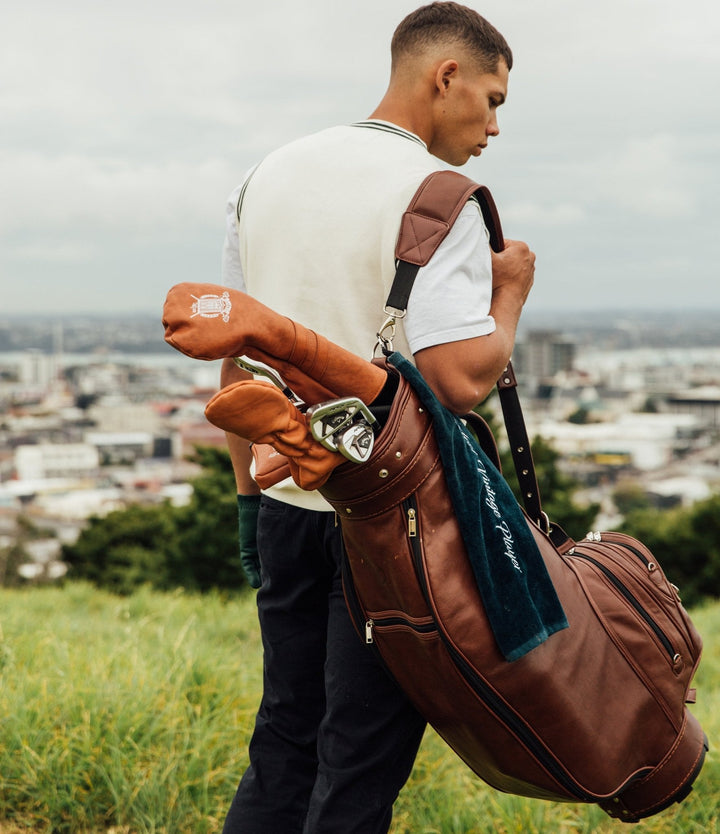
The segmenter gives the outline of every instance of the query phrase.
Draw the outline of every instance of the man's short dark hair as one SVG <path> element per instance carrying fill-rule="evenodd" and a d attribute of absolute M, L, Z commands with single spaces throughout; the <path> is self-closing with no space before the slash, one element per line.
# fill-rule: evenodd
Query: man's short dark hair
<path fill-rule="evenodd" d="M 395 30 L 391 44 L 392 68 L 405 57 L 441 42 L 455 42 L 465 47 L 477 59 L 480 69 L 485 72 L 494 72 L 501 57 L 506 63 L 509 71 L 512 67 L 513 59 L 511 50 L 503 36 L 486 20 L 474 10 L 454 2 L 433 2 L 414 11 L 404 18 Z"/>

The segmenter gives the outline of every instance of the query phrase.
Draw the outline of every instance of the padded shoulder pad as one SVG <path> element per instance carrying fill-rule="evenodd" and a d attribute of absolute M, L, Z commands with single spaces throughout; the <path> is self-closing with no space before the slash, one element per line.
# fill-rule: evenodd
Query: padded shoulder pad
<path fill-rule="evenodd" d="M 489 191 L 464 175 L 451 171 L 440 171 L 429 174 L 420 185 L 403 216 L 395 252 L 396 259 L 420 266 L 426 265 L 446 236 L 466 202 L 473 195 L 477 196 L 491 239 L 491 246 L 496 251 L 502 249 L 502 235 L 496 209 Z"/>

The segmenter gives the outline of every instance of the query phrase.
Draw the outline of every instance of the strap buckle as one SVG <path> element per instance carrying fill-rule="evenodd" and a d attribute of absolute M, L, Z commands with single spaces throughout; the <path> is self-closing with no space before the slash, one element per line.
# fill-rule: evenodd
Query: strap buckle
<path fill-rule="evenodd" d="M 551 532 L 551 523 L 547 514 L 545 511 L 541 510 L 540 513 L 540 517 L 534 520 L 535 525 L 540 529 L 540 531 L 549 536 Z"/>
<path fill-rule="evenodd" d="M 406 308 L 401 308 L 395 307 L 391 305 L 386 305 L 383 310 L 386 315 L 394 319 L 401 319 L 405 317 L 406 313 Z"/>
<path fill-rule="evenodd" d="M 396 331 L 396 320 L 397 316 L 389 312 L 389 308 L 384 308 L 388 316 L 377 333 L 377 340 L 373 349 L 371 358 L 375 358 L 378 348 L 380 346 L 384 354 L 388 354 L 394 352 L 393 342 Z M 389 335 L 386 335 L 386 331 L 389 331 Z M 404 312 L 400 311 L 404 316 Z"/>

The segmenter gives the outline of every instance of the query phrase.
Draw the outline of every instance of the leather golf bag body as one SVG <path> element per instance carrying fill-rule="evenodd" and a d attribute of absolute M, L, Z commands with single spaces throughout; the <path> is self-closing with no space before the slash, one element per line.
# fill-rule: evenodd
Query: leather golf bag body
<path fill-rule="evenodd" d="M 341 466 L 321 490 L 340 516 L 346 551 L 345 594 L 354 623 L 420 712 L 471 769 L 489 784 L 505 792 L 546 799 L 599 803 L 611 816 L 633 822 L 683 798 L 702 764 L 707 742 L 697 721 L 684 705 L 701 650 L 700 638 L 656 561 L 642 544 L 620 534 L 598 534 L 590 541 L 565 540 L 560 548 L 532 522 L 527 520 L 570 625 L 518 659 L 509 663 L 498 651 L 455 518 L 431 422 L 409 385 L 402 380 L 391 413 L 369 461 L 358 467 Z"/>
<path fill-rule="evenodd" d="M 548 520 L 541 507 L 534 467 L 511 364 L 497 384 L 523 503 L 520 507 L 500 474 L 495 442 L 488 427 L 474 414 L 461 421 L 441 407 L 414 367 L 391 351 L 387 336 L 406 307 L 416 271 L 430 259 L 469 197 L 477 198 L 495 251 L 504 246 L 499 220 L 489 192 L 456 172 L 445 171 L 426 178 L 403 217 L 396 253 L 398 269 L 385 311 L 388 318 L 378 335 L 386 356 L 369 363 L 240 293 L 211 285 L 179 285 L 171 290 L 163 310 L 167 341 L 183 353 L 202 359 L 247 356 L 278 371 L 299 397 L 293 405 L 281 390 L 248 379 L 226 387 L 209 402 L 205 413 L 213 424 L 288 457 L 287 467 L 273 463 L 271 483 L 289 473 L 304 488 L 318 487 L 339 515 L 345 545 L 344 588 L 354 624 L 423 716 L 478 776 L 499 790 L 531 797 L 598 804 L 611 816 L 632 823 L 685 798 L 703 764 L 708 740 L 685 703 L 695 700 L 690 685 L 700 659 L 701 639 L 654 556 L 640 542 L 618 533 L 594 533 L 576 543 Z M 357 396 L 372 410 L 390 375 L 398 385 L 375 430 L 366 425 L 363 436 L 373 441 L 354 462 L 340 454 L 323 432 L 313 432 L 314 409 L 322 398 Z M 470 456 L 448 457 L 448 432 Z M 490 508 L 491 523 L 472 527 L 473 519 Z M 543 627 L 525 639 L 535 616 Z M 502 523 L 491 520 L 502 504 Z"/>
<path fill-rule="evenodd" d="M 631 822 L 656 813 L 686 796 L 703 763 L 708 740 L 685 704 L 695 698 L 690 686 L 701 654 L 701 639 L 654 556 L 640 542 L 618 533 L 596 533 L 577 543 L 547 521 L 540 507 L 534 471 L 511 368 L 498 386 L 526 507 L 524 521 L 536 543 L 569 624 L 511 663 L 499 652 L 458 525 L 431 417 L 411 385 L 400 375 L 390 414 L 367 463 L 338 467 L 320 490 L 340 517 L 346 550 L 344 582 L 348 606 L 356 626 L 424 717 L 478 776 L 503 792 L 553 800 L 598 803 L 610 816 Z M 434 222 L 452 217 L 451 206 L 467 200 L 469 180 L 446 171 L 427 184 L 424 199 Z M 469 421 L 490 459 L 498 460 L 491 432 L 474 414 Z M 489 194 L 474 188 L 494 240 L 502 241 Z M 433 187 L 444 188 L 441 199 L 432 196 Z M 417 236 L 417 205 L 412 234 Z M 398 374 L 386 361 L 388 373 Z"/>

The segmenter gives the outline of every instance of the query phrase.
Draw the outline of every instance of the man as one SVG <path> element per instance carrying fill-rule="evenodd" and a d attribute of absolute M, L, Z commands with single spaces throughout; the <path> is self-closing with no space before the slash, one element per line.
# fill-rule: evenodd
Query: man
<path fill-rule="evenodd" d="M 230 198 L 223 280 L 361 356 L 369 359 L 394 273 L 394 248 L 402 214 L 421 181 L 431 172 L 478 156 L 498 130 L 497 110 L 505 101 L 512 54 L 503 37 L 476 12 L 455 3 L 439 2 L 418 9 L 401 22 L 393 37 L 391 78 L 385 97 L 367 120 L 302 138 L 269 155 Z M 319 494 L 301 491 L 291 480 L 273 487 L 261 496 L 249 472 L 249 443 L 234 435 L 227 435 L 237 480 L 242 560 L 251 584 L 259 588 L 257 602 L 264 647 L 264 692 L 249 750 L 250 761 L 226 819 L 224 834 L 379 834 L 389 829 L 394 799 L 410 773 L 425 724 L 355 633 L 344 605 L 340 575 L 341 534 L 332 511 Z M 503 254 L 491 254 L 478 206 L 469 201 L 435 256 L 418 274 L 396 348 L 414 361 L 442 403 L 458 414 L 468 412 L 488 394 L 510 357 L 519 316 L 534 279 L 534 256 L 525 244 L 508 240 Z M 220 377 L 223 387 L 247 376 L 227 359 Z"/>

